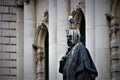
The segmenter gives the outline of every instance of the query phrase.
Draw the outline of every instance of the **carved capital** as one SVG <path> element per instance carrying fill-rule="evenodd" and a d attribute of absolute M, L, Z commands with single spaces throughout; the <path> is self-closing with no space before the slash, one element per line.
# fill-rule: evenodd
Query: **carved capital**
<path fill-rule="evenodd" d="M 110 30 L 111 33 L 117 33 L 119 30 L 119 28 L 115 26 L 116 27 L 112 27 Z"/>
<path fill-rule="evenodd" d="M 105 15 L 108 21 L 111 22 L 111 21 L 113 17 L 111 14 L 107 13 Z"/>
<path fill-rule="evenodd" d="M 113 17 L 111 20 L 111 26 L 119 26 L 119 22 L 118 17 Z"/>
<path fill-rule="evenodd" d="M 111 15 L 112 14 L 106 13 L 105 15 L 107 19 L 110 23 L 111 26 L 118 26 L 119 24 L 118 20 L 119 21 L 118 19 L 119 18 Z"/>
<path fill-rule="evenodd" d="M 111 14 L 107 13 L 105 15 L 108 21 L 109 21 L 110 29 L 110 33 L 117 33 L 119 30 L 119 21 L 118 17 L 112 16 Z"/>

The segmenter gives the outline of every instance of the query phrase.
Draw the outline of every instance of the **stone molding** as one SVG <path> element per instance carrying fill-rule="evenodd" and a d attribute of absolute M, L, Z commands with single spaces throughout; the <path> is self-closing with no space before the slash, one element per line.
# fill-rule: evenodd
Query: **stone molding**
<path fill-rule="evenodd" d="M 119 19 L 120 21 L 120 16 L 116 15 L 119 11 L 118 10 L 118 9 L 120 6 L 118 5 L 120 2 L 119 0 L 111 0 L 110 3 L 109 9 L 110 7 L 109 11 L 110 10 L 108 14 L 105 14 L 108 21 L 108 22 L 110 29 L 110 36 L 111 42 L 110 40 L 111 44 L 110 43 L 111 47 L 111 75 L 112 79 L 110 80 L 119 80 L 120 78 L 120 77 L 117 76 L 120 76 L 120 40 L 119 42 L 120 38 L 120 34 L 119 36 L 120 30 L 120 24 Z"/>
<path fill-rule="evenodd" d="M 75 27 L 79 28 L 80 22 L 81 24 L 81 20 L 82 18 L 84 13 L 83 9 L 84 8 L 80 6 L 82 5 L 86 5 L 84 4 L 84 0 L 78 0 L 78 1 L 74 7 L 73 8 L 71 14 L 75 20 L 77 22 L 71 26 L 74 27 Z"/>
<path fill-rule="evenodd" d="M 44 44 L 45 42 L 45 37 L 47 33 L 48 32 L 46 22 L 47 24 L 46 19 L 46 17 L 44 21 L 43 19 L 43 21 L 40 25 L 39 27 L 38 25 L 38 29 L 37 27 L 34 40 L 33 47 L 35 50 L 35 57 L 36 61 L 35 59 L 36 65 L 36 73 L 37 79 L 42 79 L 40 78 L 45 79 L 45 65 L 44 67 L 45 63 L 45 50 L 44 52 L 45 48 Z"/>

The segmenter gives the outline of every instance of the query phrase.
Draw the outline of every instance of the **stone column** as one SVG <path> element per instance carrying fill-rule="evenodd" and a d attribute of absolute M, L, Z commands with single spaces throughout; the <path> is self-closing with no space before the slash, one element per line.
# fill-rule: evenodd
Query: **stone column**
<path fill-rule="evenodd" d="M 30 0 L 30 2 L 28 3 L 24 2 L 24 80 L 35 80 L 35 74 L 36 76 L 35 69 L 35 65 L 34 54 L 32 45 L 34 42 L 34 34 L 35 20 L 35 5 L 34 0 Z"/>
<path fill-rule="evenodd" d="M 95 59 L 95 0 L 86 0 L 85 3 L 86 12 L 85 10 L 86 22 L 86 46 L 89 50 L 94 61 Z"/>
<path fill-rule="evenodd" d="M 57 80 L 57 47 L 56 49 L 57 45 L 56 47 L 57 43 L 57 0 L 49 0 L 49 80 Z"/>
<path fill-rule="evenodd" d="M 66 32 L 65 31 L 67 27 L 70 27 L 68 20 L 69 13 L 70 9 L 69 11 L 69 5 L 70 5 L 68 1 L 66 0 L 57 0 L 57 75 L 58 73 L 57 78 L 59 80 L 63 79 L 62 78 L 62 74 L 59 73 L 59 62 L 62 56 L 65 55 L 65 54 L 67 50 Z"/>
<path fill-rule="evenodd" d="M 105 14 L 108 13 L 108 4 L 109 4 L 108 0 L 95 0 L 95 16 L 94 14 L 95 18 L 95 64 L 96 64 L 99 76 L 98 75 L 97 80 L 101 80 L 106 79 L 104 80 L 109 80 L 111 79 L 110 68 L 110 44 L 109 40 L 110 42 L 109 37 L 109 26 L 108 26 Z"/>
<path fill-rule="evenodd" d="M 23 17 L 23 8 L 22 8 L 18 6 L 17 7 L 17 28 L 16 26 L 17 32 L 17 51 L 18 55 L 17 53 L 18 57 L 17 59 L 18 61 L 17 65 L 18 63 L 17 68 L 18 72 L 18 76 L 17 80 L 23 80 L 24 76 L 23 78 L 24 71 L 24 67 L 23 69 L 24 63 L 23 64 L 24 60 L 24 50 L 23 52 L 24 48 L 23 46 L 24 46 L 23 42 L 24 38 L 23 40 L 24 31 L 23 20 L 24 15 Z"/>

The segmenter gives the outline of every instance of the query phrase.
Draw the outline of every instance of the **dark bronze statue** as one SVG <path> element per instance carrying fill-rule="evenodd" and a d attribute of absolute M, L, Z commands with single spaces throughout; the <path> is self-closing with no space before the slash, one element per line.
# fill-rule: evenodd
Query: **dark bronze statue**
<path fill-rule="evenodd" d="M 67 36 L 67 43 L 69 48 L 68 49 L 67 53 L 62 58 L 60 61 L 60 63 L 59 72 L 63 74 L 63 80 L 95 80 L 95 79 L 98 75 L 98 73 L 91 57 L 88 50 L 80 41 L 80 33 L 78 29 L 76 28 L 70 28 L 66 30 Z"/>

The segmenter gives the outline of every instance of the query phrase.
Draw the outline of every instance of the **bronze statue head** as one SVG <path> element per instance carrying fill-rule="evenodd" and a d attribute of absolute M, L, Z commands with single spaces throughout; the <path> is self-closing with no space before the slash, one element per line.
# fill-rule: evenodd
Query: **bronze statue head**
<path fill-rule="evenodd" d="M 80 32 L 78 28 L 67 28 L 66 31 L 67 43 L 69 47 L 73 46 L 80 41 L 80 35 L 81 37 Z"/>

